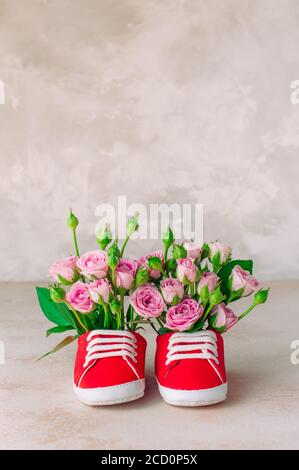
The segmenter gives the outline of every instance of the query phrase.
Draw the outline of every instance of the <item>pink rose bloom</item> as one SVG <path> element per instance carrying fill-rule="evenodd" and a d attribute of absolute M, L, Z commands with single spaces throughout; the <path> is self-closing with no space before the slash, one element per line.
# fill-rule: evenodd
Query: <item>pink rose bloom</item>
<path fill-rule="evenodd" d="M 116 269 L 116 281 L 117 287 L 121 287 L 127 290 L 131 288 L 135 278 L 136 272 L 138 268 L 138 262 L 134 260 L 126 259 L 121 259 Z"/>
<path fill-rule="evenodd" d="M 193 242 L 185 242 L 183 245 L 187 252 L 187 257 L 190 258 L 196 259 L 200 257 L 202 252 L 202 249 L 201 245 Z"/>
<path fill-rule="evenodd" d="M 174 298 L 177 296 L 181 299 L 184 295 L 184 288 L 182 282 L 177 279 L 170 278 L 166 278 L 161 281 L 160 285 L 164 299 L 166 303 L 170 304 L 172 303 Z"/>
<path fill-rule="evenodd" d="M 147 262 L 148 258 L 155 257 L 159 257 L 164 265 L 164 258 L 163 254 L 161 250 L 157 250 L 159 251 L 154 252 L 142 257 L 138 260 L 139 266 L 144 266 L 148 268 Z M 160 278 L 161 274 L 161 271 L 156 269 L 156 270 L 149 269 L 149 276 L 154 279 L 156 279 Z"/>
<path fill-rule="evenodd" d="M 76 272 L 76 263 L 78 259 L 76 256 L 71 256 L 58 261 L 57 261 L 50 266 L 49 271 L 48 271 L 50 275 L 55 281 L 60 282 L 58 276 L 60 276 L 67 280 L 71 282 L 75 276 Z"/>
<path fill-rule="evenodd" d="M 104 279 L 98 279 L 89 284 L 89 290 L 90 296 L 93 302 L 98 303 L 100 297 L 103 301 L 106 305 L 109 301 L 109 295 L 111 290 L 111 286 L 109 282 L 106 278 L 102 278 Z"/>
<path fill-rule="evenodd" d="M 216 306 L 215 306 L 211 313 L 211 317 L 210 324 L 214 330 L 221 332 L 225 332 L 233 326 L 238 322 L 238 318 L 231 309 L 227 307 L 224 303 L 222 303 Z"/>
<path fill-rule="evenodd" d="M 77 262 L 77 266 L 81 273 L 85 276 L 89 278 L 93 277 L 98 278 L 105 278 L 108 268 L 108 259 L 107 255 L 105 251 L 97 250 L 93 250 L 95 251 L 88 252 L 81 256 Z"/>
<path fill-rule="evenodd" d="M 219 278 L 215 273 L 211 272 L 204 272 L 198 284 L 198 292 L 200 295 L 200 290 L 205 286 L 207 286 L 209 291 L 212 292 L 217 287 L 219 280 Z"/>
<path fill-rule="evenodd" d="M 68 293 L 67 292 L 66 298 L 67 302 L 76 310 L 82 313 L 89 313 L 96 307 L 91 298 L 89 290 L 89 285 L 79 281 L 73 285 Z"/>
<path fill-rule="evenodd" d="M 243 296 L 247 296 L 249 295 L 260 288 L 260 285 L 256 278 L 253 277 L 250 273 L 250 272 L 243 269 L 238 265 L 233 268 L 231 276 L 232 276 L 232 290 L 235 291 L 239 290 L 243 288 L 244 288 Z"/>
<path fill-rule="evenodd" d="M 177 260 L 177 277 L 182 283 L 184 280 L 184 276 L 190 283 L 195 282 L 197 271 L 197 267 L 194 263 L 194 259 L 190 258 L 182 258 Z"/>
<path fill-rule="evenodd" d="M 212 242 L 214 243 L 209 243 L 210 255 L 211 260 L 217 253 L 218 252 L 220 252 L 220 260 L 221 264 L 225 262 L 230 256 L 232 251 L 231 247 L 229 245 L 223 244 L 219 242 Z"/>
<path fill-rule="evenodd" d="M 170 308 L 166 315 L 166 327 L 172 330 L 179 331 L 186 331 L 192 328 L 193 325 L 200 319 L 203 314 L 203 307 L 194 300 L 189 298 L 186 298 L 179 304 Z"/>
<path fill-rule="evenodd" d="M 144 284 L 131 293 L 130 298 L 130 303 L 133 307 L 136 313 L 145 318 L 157 317 L 160 316 L 163 311 L 166 307 L 162 296 L 157 287 L 151 284 Z"/>

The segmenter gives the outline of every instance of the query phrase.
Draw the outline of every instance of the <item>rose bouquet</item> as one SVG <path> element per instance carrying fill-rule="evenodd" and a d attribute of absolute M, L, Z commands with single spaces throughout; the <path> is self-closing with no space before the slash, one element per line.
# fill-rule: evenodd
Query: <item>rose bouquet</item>
<path fill-rule="evenodd" d="M 124 257 L 125 249 L 130 238 L 138 228 L 138 219 L 137 214 L 128 220 L 126 238 L 121 246 L 113 239 L 109 226 L 105 224 L 96 238 L 99 248 L 81 255 L 79 253 L 76 231 L 79 221 L 71 211 L 67 223 L 72 232 L 75 254 L 53 263 L 49 270 L 49 274 L 52 281 L 48 288 L 36 287 L 40 306 L 44 314 L 55 325 L 47 330 L 47 335 L 74 330 L 74 334 L 68 336 L 47 354 L 57 351 L 85 333 L 94 330 L 124 330 L 135 331 L 144 323 L 150 324 L 158 334 L 173 332 L 194 332 L 208 329 L 221 333 L 225 332 L 247 315 L 253 308 L 267 300 L 268 290 L 261 288 L 259 283 L 252 275 L 253 264 L 251 260 L 232 260 L 230 246 L 217 242 L 200 245 L 193 242 L 176 243 L 172 230 L 168 228 L 162 239 L 163 249 L 135 260 Z M 252 304 L 238 318 L 228 304 L 254 293 Z M 125 297 L 129 298 L 128 306 Z"/>

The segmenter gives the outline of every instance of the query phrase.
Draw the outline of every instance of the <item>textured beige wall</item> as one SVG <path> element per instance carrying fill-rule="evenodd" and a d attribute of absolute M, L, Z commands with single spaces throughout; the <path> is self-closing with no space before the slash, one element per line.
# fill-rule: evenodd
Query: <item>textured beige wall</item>
<path fill-rule="evenodd" d="M 42 279 L 51 260 L 68 252 L 70 236 L 64 225 L 68 205 L 72 206 L 81 219 L 80 241 L 83 249 L 93 246 L 94 209 L 100 202 L 115 202 L 118 194 L 128 195 L 128 202 L 168 202 L 203 203 L 205 208 L 205 234 L 208 239 L 221 238 L 234 245 L 235 253 L 241 256 L 252 255 L 256 260 L 257 274 L 264 278 L 299 278 L 298 231 L 299 220 L 298 195 L 299 106 L 290 104 L 290 82 L 299 78 L 299 2 L 295 0 L 4 0 L 0 0 L 0 77 L 6 84 L 6 103 L 0 106 L 0 164 L 1 250 L 0 279 Z"/>

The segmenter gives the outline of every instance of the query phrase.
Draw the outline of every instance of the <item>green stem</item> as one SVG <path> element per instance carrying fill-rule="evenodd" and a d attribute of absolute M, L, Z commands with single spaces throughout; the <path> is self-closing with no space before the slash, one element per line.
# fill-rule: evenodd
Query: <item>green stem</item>
<path fill-rule="evenodd" d="M 190 289 L 190 296 L 193 297 L 194 293 L 194 284 L 192 283 L 189 285 Z"/>
<path fill-rule="evenodd" d="M 79 253 L 77 239 L 76 233 L 76 229 L 72 229 L 73 239 L 73 241 L 74 243 L 76 256 L 80 257 L 78 256 L 80 256 Z"/>
<path fill-rule="evenodd" d="M 205 322 L 209 314 L 214 306 L 212 303 L 207 309 L 207 310 L 204 315 L 201 321 L 204 322 Z"/>
<path fill-rule="evenodd" d="M 111 268 L 112 273 L 111 278 L 112 285 L 114 293 L 116 294 L 116 268 Z"/>
<path fill-rule="evenodd" d="M 109 324 L 109 315 L 108 306 L 107 304 L 103 304 L 104 312 L 104 329 L 108 329 L 107 328 Z"/>
<path fill-rule="evenodd" d="M 125 249 L 130 237 L 128 236 L 127 236 L 123 243 L 123 244 L 120 251 L 121 257 L 123 257 L 123 254 Z"/>
<path fill-rule="evenodd" d="M 79 317 L 77 312 L 76 311 L 70 304 L 66 302 L 66 304 L 68 307 L 72 312 L 77 322 L 80 326 L 84 332 L 87 332 L 88 330 L 85 325 L 84 325 Z"/>
<path fill-rule="evenodd" d="M 121 287 L 120 291 L 120 295 L 121 311 L 120 315 L 121 323 L 121 328 L 124 328 L 124 291 Z"/>
<path fill-rule="evenodd" d="M 165 247 L 164 250 L 164 265 L 166 266 L 168 254 L 169 247 Z"/>
<path fill-rule="evenodd" d="M 151 326 L 155 331 L 158 335 L 158 331 L 150 319 L 148 319 L 148 321 Z"/>
<path fill-rule="evenodd" d="M 252 304 L 248 309 L 239 316 L 239 320 L 240 320 L 250 313 L 254 308 L 255 308 L 256 304 Z"/>

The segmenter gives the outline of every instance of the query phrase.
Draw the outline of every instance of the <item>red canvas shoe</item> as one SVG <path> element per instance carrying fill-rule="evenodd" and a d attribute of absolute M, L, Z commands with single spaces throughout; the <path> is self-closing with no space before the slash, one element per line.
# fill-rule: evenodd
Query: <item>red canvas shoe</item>
<path fill-rule="evenodd" d="M 145 383 L 144 376 L 144 369 L 146 345 L 146 340 L 139 334 L 135 332 L 121 330 L 93 330 L 79 337 L 78 342 L 78 348 L 74 373 L 74 392 L 79 400 L 88 405 L 109 405 L 122 403 L 141 398 L 144 394 Z"/>
<path fill-rule="evenodd" d="M 200 406 L 212 404 L 220 402 L 226 399 L 227 391 L 226 375 L 225 370 L 223 340 L 221 335 L 212 331 L 207 330 L 193 333 L 169 333 L 157 336 L 156 363 L 156 376 L 161 396 L 169 404 L 181 406 Z"/>

